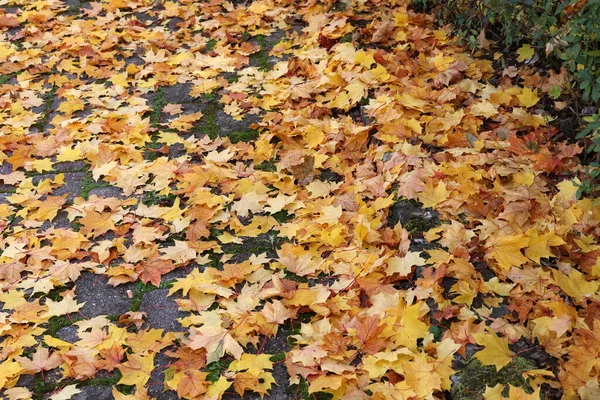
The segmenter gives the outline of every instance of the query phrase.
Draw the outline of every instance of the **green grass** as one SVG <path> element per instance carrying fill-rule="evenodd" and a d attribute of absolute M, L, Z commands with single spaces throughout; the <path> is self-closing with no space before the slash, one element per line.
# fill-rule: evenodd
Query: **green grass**
<path fill-rule="evenodd" d="M 171 206 L 176 198 L 176 196 L 172 194 L 166 195 L 161 195 L 157 193 L 159 192 L 152 190 L 154 191 L 148 191 L 143 193 L 142 203 L 147 206 L 154 205 L 166 205 Z"/>
<path fill-rule="evenodd" d="M 81 189 L 80 196 L 86 200 L 88 200 L 90 191 L 94 189 L 108 187 L 111 185 L 107 182 L 99 181 L 94 181 L 93 177 L 92 177 L 91 173 L 87 173 L 81 180 Z"/>
<path fill-rule="evenodd" d="M 53 392 L 59 389 L 58 383 L 52 381 L 48 379 L 44 379 L 41 374 L 37 374 L 34 376 L 33 389 L 33 394 L 32 398 L 35 400 L 41 400 L 46 398 L 48 394 Z"/>
<path fill-rule="evenodd" d="M 271 215 L 278 223 L 282 224 L 291 220 L 294 216 L 294 214 L 289 214 L 287 210 L 281 210 L 281 211 L 271 214 Z"/>
<path fill-rule="evenodd" d="M 219 105 L 216 100 L 216 96 L 212 97 L 212 94 L 206 94 L 199 100 L 204 103 L 209 103 L 203 117 L 198 125 L 196 125 L 191 131 L 196 131 L 206 135 L 213 139 L 217 138 L 221 132 L 220 128 L 217 123 L 217 113 L 219 109 Z M 206 98 L 206 100 L 201 100 Z"/>
<path fill-rule="evenodd" d="M 49 121 L 49 116 L 51 112 L 53 103 L 58 87 L 54 85 L 43 97 L 43 107 L 41 117 L 31 126 L 41 132 L 45 129 Z"/>
<path fill-rule="evenodd" d="M 256 254 L 256 255 L 279 249 L 283 243 L 287 242 L 287 239 L 277 236 L 275 232 L 269 232 L 266 236 L 251 238 L 246 238 L 242 244 L 232 243 L 222 245 L 223 252 L 227 254 L 236 254 L 247 253 Z"/>
<path fill-rule="evenodd" d="M 276 164 L 274 160 L 269 160 L 271 161 L 264 161 L 260 164 L 254 165 L 254 169 L 263 171 L 268 172 L 275 172 L 276 170 Z"/>
<path fill-rule="evenodd" d="M 152 127 L 157 128 L 159 125 L 160 119 L 160 115 L 163 109 L 166 104 L 166 101 L 164 97 L 164 91 L 160 86 L 156 91 L 154 100 L 153 100 L 151 109 L 150 120 Z"/>
<path fill-rule="evenodd" d="M 133 294 L 132 302 L 130 307 L 130 311 L 139 311 L 143 299 L 143 295 L 159 288 L 151 284 L 145 284 L 141 281 L 137 281 L 134 287 Z"/>
<path fill-rule="evenodd" d="M 276 353 L 271 356 L 270 359 L 271 362 L 275 363 L 283 361 L 286 357 L 286 353 L 284 352 L 279 352 L 281 353 Z"/>
<path fill-rule="evenodd" d="M 54 337 L 58 337 L 57 333 L 61 329 L 70 326 L 77 322 L 83 319 L 79 317 L 68 317 L 63 315 L 61 316 L 57 316 L 51 317 L 48 321 L 48 326 L 45 333 L 49 335 Z"/>
<path fill-rule="evenodd" d="M 208 374 L 206 380 L 210 382 L 216 382 L 222 374 L 228 367 L 231 361 L 223 360 L 219 360 L 211 363 L 206 366 L 204 370 Z"/>
<path fill-rule="evenodd" d="M 74 232 L 79 232 L 82 226 L 84 225 L 77 221 L 71 223 L 71 227 Z"/>
<path fill-rule="evenodd" d="M 473 358 L 456 374 L 459 378 L 456 384 L 453 385 L 451 393 L 453 399 L 470 400 L 480 400 L 485 390 L 486 386 L 493 387 L 499 384 L 508 384 L 512 386 L 521 387 L 530 394 L 533 390 L 529 384 L 524 380 L 522 375 L 524 371 L 535 369 L 536 365 L 522 357 L 516 357 L 512 362 L 497 372 L 494 365 L 485 366 L 478 360 Z"/>
<path fill-rule="evenodd" d="M 339 41 L 341 42 L 339 43 L 347 43 L 352 42 L 352 34 L 350 33 L 341 37 Z"/>
<path fill-rule="evenodd" d="M 123 376 L 119 370 L 114 370 L 110 376 L 106 377 L 98 377 L 83 381 L 81 383 L 82 386 L 115 386 Z"/>
<path fill-rule="evenodd" d="M 205 47 L 208 51 L 210 51 L 214 49 L 217 43 L 217 40 L 213 39 L 210 39 L 207 43 Z"/>
<path fill-rule="evenodd" d="M 245 130 L 235 131 L 231 132 L 227 135 L 232 143 L 245 142 L 249 142 L 257 139 L 259 135 L 259 133 L 255 130 L 252 129 L 249 129 Z"/>
<path fill-rule="evenodd" d="M 0 85 L 4 85 L 5 84 L 10 80 L 12 76 L 10 75 L 0 75 Z"/>
<path fill-rule="evenodd" d="M 265 37 L 262 35 L 257 35 L 256 38 L 257 42 L 260 47 L 260 51 L 252 55 L 251 58 L 255 60 L 258 66 L 258 69 L 264 72 L 271 70 L 268 63 L 268 49 L 266 45 Z"/>

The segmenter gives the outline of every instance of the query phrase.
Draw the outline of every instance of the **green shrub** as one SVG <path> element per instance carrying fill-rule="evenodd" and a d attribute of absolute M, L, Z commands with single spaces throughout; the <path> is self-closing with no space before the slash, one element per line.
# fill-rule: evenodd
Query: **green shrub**
<path fill-rule="evenodd" d="M 584 102 L 597 107 L 597 103 L 600 99 L 600 0 L 413 0 L 412 5 L 415 12 L 427 12 L 436 15 L 439 25 L 451 24 L 461 43 L 475 49 L 480 45 L 480 35 L 483 31 L 488 39 L 494 40 L 505 53 L 514 53 L 521 45 L 528 45 L 535 49 L 538 56 L 545 57 L 544 64 L 546 68 L 564 67 L 570 74 L 571 88 L 578 89 Z M 598 166 L 600 155 L 600 119 L 598 114 L 591 118 L 584 118 L 583 129 L 576 138 L 581 140 L 586 150 L 585 160 L 597 160 L 591 163 L 579 189 L 579 195 L 589 195 L 600 190 Z M 549 92 L 550 97 L 557 99 L 562 94 Z"/>
<path fill-rule="evenodd" d="M 588 124 L 577 136 L 577 138 L 583 141 L 586 156 L 590 156 L 594 160 L 586 166 L 585 173 L 577 191 L 578 198 L 587 195 L 594 197 L 600 192 L 600 184 L 598 184 L 598 179 L 600 176 L 600 114 L 595 114 L 595 115 L 584 118 Z"/>
<path fill-rule="evenodd" d="M 490 38 L 510 51 L 514 51 L 519 45 L 528 44 L 535 48 L 539 55 L 547 55 L 549 64 L 560 63 L 570 72 L 575 87 L 580 89 L 584 100 L 597 102 L 600 98 L 600 0 L 447 0 L 413 0 L 413 8 L 417 11 L 429 12 L 436 16 L 440 25 L 452 24 L 461 43 L 469 46 L 474 49 L 478 46 L 478 36 L 483 31 Z"/>
<path fill-rule="evenodd" d="M 587 0 L 580 9 L 570 13 L 564 26 L 549 44 L 551 51 L 555 52 L 575 78 L 583 95 L 584 100 L 596 102 L 600 99 L 600 0 Z"/>

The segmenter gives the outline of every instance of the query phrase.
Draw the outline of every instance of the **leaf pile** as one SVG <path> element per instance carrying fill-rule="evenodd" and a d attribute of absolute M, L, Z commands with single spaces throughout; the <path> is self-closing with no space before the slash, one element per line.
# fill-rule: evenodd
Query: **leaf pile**
<path fill-rule="evenodd" d="M 168 357 L 163 386 L 185 399 L 219 399 L 226 393 L 267 395 L 277 385 L 272 369 L 283 363 L 297 392 L 327 393 L 335 399 L 433 399 L 452 389 L 452 377 L 472 355 L 483 364 L 509 368 L 518 355 L 529 355 L 537 367 L 521 372 L 528 383 L 521 388 L 502 383 L 485 389 L 485 399 L 531 399 L 562 391 L 564 398 L 597 398 L 600 345 L 600 285 L 599 204 L 592 199 L 576 199 L 579 146 L 552 141 L 557 132 L 541 107 L 549 90 L 565 83 L 561 75 L 541 73 L 522 64 L 496 72 L 492 61 L 472 57 L 434 26 L 431 17 L 409 11 L 404 1 L 301 2 L 261 0 L 250 3 L 135 0 L 81 2 L 2 0 L 0 55 L 0 160 L 2 167 L 0 298 L 0 385 L 6 398 L 69 398 L 94 379 L 113 379 L 115 399 L 146 399 L 158 358 Z M 114 286 L 126 286 L 136 306 L 124 314 L 87 317 L 78 298 L 77 280 L 92 273 Z M 180 332 L 152 328 L 139 308 L 139 296 L 156 287 L 167 288 L 183 313 Z M 412 200 L 436 215 L 437 225 L 420 233 L 393 215 L 397 203 Z M 222 135 L 218 128 L 224 118 L 256 120 L 252 131 Z M 29 374 L 58 383 L 52 390 L 33 393 L 24 381 Z M 76 339 L 64 340 L 56 335 L 57 324 L 75 327 Z M 64 176 L 77 170 L 82 190 L 73 194 Z M 169 87 L 181 88 L 185 102 L 168 99 Z M 266 37 L 285 34 L 272 49 L 265 48 Z M 273 341 L 285 345 L 285 354 L 267 350 Z"/>

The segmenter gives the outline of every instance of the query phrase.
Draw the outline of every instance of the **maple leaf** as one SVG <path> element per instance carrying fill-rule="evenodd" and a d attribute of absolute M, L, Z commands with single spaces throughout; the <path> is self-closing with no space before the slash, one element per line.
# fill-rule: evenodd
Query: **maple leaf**
<path fill-rule="evenodd" d="M 522 94 L 518 95 L 517 96 L 521 105 L 527 108 L 534 106 L 538 102 L 540 98 L 537 95 L 537 88 L 533 91 L 526 87 L 523 90 Z"/>
<path fill-rule="evenodd" d="M 519 387 L 509 386 L 509 400 L 536 400 L 540 399 L 540 387 L 536 388 L 533 392 L 528 394 L 523 388 Z"/>
<path fill-rule="evenodd" d="M 494 365 L 498 371 L 513 361 L 514 353 L 508 348 L 508 339 L 498 337 L 495 332 L 488 330 L 488 332 L 475 333 L 473 335 L 478 345 L 484 346 L 484 349 L 475 353 L 474 357 L 481 361 L 483 365 Z"/>
<path fill-rule="evenodd" d="M 523 62 L 530 59 L 535 55 L 535 51 L 530 45 L 526 44 L 522 45 L 517 51 L 518 56 L 517 61 L 519 62 Z"/>
<path fill-rule="evenodd" d="M 287 320 L 293 318 L 296 314 L 296 312 L 286 308 L 281 301 L 277 300 L 273 300 L 273 301 L 265 304 L 261 312 L 265 318 L 266 321 L 271 323 L 280 324 L 284 323 Z"/>
<path fill-rule="evenodd" d="M 492 239 L 488 245 L 489 249 L 486 257 L 494 259 L 503 270 L 507 271 L 511 269 L 511 267 L 518 267 L 529 260 L 521 253 L 521 249 L 527 247 L 529 241 L 522 235 L 516 235 L 508 236 L 508 235 Z"/>
<path fill-rule="evenodd" d="M 154 369 L 154 354 L 143 356 L 136 354 L 129 354 L 127 357 L 127 361 L 121 364 L 117 367 L 121 373 L 122 376 L 118 383 L 126 385 L 134 385 L 139 388 L 144 386 L 149 379 L 153 369 Z"/>
<path fill-rule="evenodd" d="M 266 389 L 260 384 L 258 377 L 246 372 L 242 372 L 236 374 L 233 381 L 234 389 L 240 396 L 244 395 L 245 391 L 249 390 L 263 395 L 267 393 Z"/>
<path fill-rule="evenodd" d="M 270 359 L 271 356 L 267 354 L 259 354 L 257 355 L 244 353 L 239 360 L 235 360 L 229 365 L 228 370 L 236 372 L 242 371 L 246 371 L 250 374 L 258 377 L 264 370 L 269 369 L 273 369 L 273 363 Z"/>
<path fill-rule="evenodd" d="M 181 398 L 195 398 L 203 394 L 207 391 L 207 383 L 206 379 L 207 373 L 199 371 L 186 371 L 180 379 L 177 385 L 177 395 Z"/>
<path fill-rule="evenodd" d="M 15 14 L 6 14 L 2 13 L 0 16 L 0 27 L 5 28 L 5 27 L 9 28 L 13 28 L 19 26 L 20 24 L 19 20 Z"/>
<path fill-rule="evenodd" d="M 485 30 L 486 29 L 482 29 L 479 34 L 477 38 L 478 48 L 483 49 L 490 50 L 490 46 L 492 42 L 486 39 Z"/>
<path fill-rule="evenodd" d="M 47 312 L 44 315 L 48 317 L 63 315 L 79 311 L 85 303 L 77 303 L 72 295 L 68 295 L 61 300 L 56 302 L 50 299 L 46 299 L 46 305 L 48 308 Z"/>
<path fill-rule="evenodd" d="M 17 376 L 25 370 L 21 365 L 21 363 L 17 361 L 12 361 L 6 360 L 0 364 L 0 387 L 4 387 L 7 382 Z"/>
<path fill-rule="evenodd" d="M 375 26 L 375 31 L 371 40 L 371 43 L 375 43 L 386 42 L 392 34 L 396 24 L 392 21 L 379 21 Z"/>
<path fill-rule="evenodd" d="M 115 225 L 111 218 L 111 213 L 107 212 L 103 213 L 100 213 L 96 211 L 86 211 L 85 216 L 79 220 L 79 223 L 82 224 L 81 233 L 85 235 L 92 234 L 92 237 L 97 237 L 109 231 L 115 229 Z"/>
<path fill-rule="evenodd" d="M 425 207 L 433 208 L 448 198 L 448 194 L 445 182 L 440 182 L 434 186 L 430 181 L 425 186 L 425 190 L 417 195 L 419 200 L 423 205 Z"/>
<path fill-rule="evenodd" d="M 426 260 L 420 257 L 420 253 L 416 252 L 408 252 L 404 257 L 400 257 L 394 256 L 387 260 L 388 269 L 387 270 L 390 274 L 397 273 L 401 276 L 408 276 L 412 272 L 412 268 L 425 265 Z"/>
<path fill-rule="evenodd" d="M 68 385 L 63 388 L 49 397 L 50 400 L 68 400 L 72 398 L 74 396 L 79 393 L 81 393 L 82 390 L 76 387 L 76 385 Z"/>
<path fill-rule="evenodd" d="M 552 270 L 555 284 L 561 288 L 561 290 L 578 302 L 582 302 L 585 297 L 594 295 L 600 286 L 600 281 L 588 281 L 585 279 L 585 275 L 575 269 L 572 269 L 567 276 L 558 270 Z"/>
<path fill-rule="evenodd" d="M 217 360 L 222 357 L 226 350 L 237 359 L 240 359 L 243 352 L 242 348 L 226 329 L 216 326 L 203 326 L 192 331 L 187 345 L 194 350 L 204 348 L 207 352 L 207 362 L 209 363 Z"/>
<path fill-rule="evenodd" d="M 14 357 L 19 362 L 26 373 L 31 374 L 51 370 L 59 366 L 63 360 L 60 354 L 56 352 L 50 354 L 50 351 L 46 348 L 39 345 L 33 354 L 31 359 L 23 357 Z"/>
<path fill-rule="evenodd" d="M 149 282 L 156 286 L 160 286 L 161 276 L 175 269 L 176 267 L 171 260 L 163 259 L 156 253 L 146 260 L 137 264 L 136 270 L 139 274 L 140 279 L 144 284 Z"/>
<path fill-rule="evenodd" d="M 420 339 L 424 337 L 429 329 L 427 324 L 420 320 L 421 315 L 423 311 L 423 302 L 418 302 L 406 307 L 402 311 L 400 321 L 394 325 L 398 335 L 395 338 L 396 344 L 404 346 L 410 349 L 416 349 L 418 339 Z"/>
<path fill-rule="evenodd" d="M 441 390 L 442 380 L 442 376 L 439 374 L 435 363 L 430 363 L 426 356 L 421 353 L 415 354 L 414 359 L 410 361 L 405 361 L 402 363 L 403 367 L 406 372 L 406 381 L 410 388 L 413 389 L 418 397 L 423 398 L 431 395 L 435 391 Z"/>

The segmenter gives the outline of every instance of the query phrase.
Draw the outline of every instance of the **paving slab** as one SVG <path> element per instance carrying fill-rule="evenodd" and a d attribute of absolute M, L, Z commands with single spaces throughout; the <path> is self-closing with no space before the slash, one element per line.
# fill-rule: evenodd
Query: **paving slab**
<path fill-rule="evenodd" d="M 54 170 L 58 172 L 80 172 L 83 170 L 88 168 L 88 164 L 82 160 L 72 161 L 54 163 L 53 166 Z"/>
<path fill-rule="evenodd" d="M 194 100 L 189 93 L 192 87 L 192 83 L 178 83 L 171 86 L 167 86 L 161 87 L 164 95 L 164 99 L 167 104 L 174 103 L 188 103 Z"/>
<path fill-rule="evenodd" d="M 89 196 L 95 195 L 102 198 L 112 198 L 112 197 L 120 199 L 125 199 L 125 196 L 123 194 L 122 189 L 114 186 L 106 186 L 104 187 L 100 187 L 89 190 L 88 195 Z"/>
<path fill-rule="evenodd" d="M 163 400 L 174 400 L 179 398 L 175 392 L 171 390 L 165 390 L 166 388 L 164 384 L 164 372 L 174 360 L 163 353 L 159 353 L 155 356 L 154 363 L 155 367 L 151 374 L 149 385 L 147 385 L 149 396 L 155 398 Z"/>
<path fill-rule="evenodd" d="M 115 398 L 112 394 L 112 386 L 82 386 L 78 388 L 82 391 L 70 398 L 73 400 L 111 400 Z"/>
<path fill-rule="evenodd" d="M 175 296 L 168 296 L 169 289 L 156 289 L 143 295 L 140 311 L 147 313 L 146 320 L 150 327 L 158 329 L 164 329 L 173 332 L 181 332 L 185 331 L 177 319 L 185 317 L 187 313 L 179 311 Z"/>
<path fill-rule="evenodd" d="M 78 332 L 78 326 L 74 325 L 61 328 L 56 332 L 58 338 L 62 340 L 70 343 L 74 343 L 78 341 L 80 339 L 77 332 Z"/>
<path fill-rule="evenodd" d="M 78 302 L 87 302 L 81 309 L 81 314 L 87 318 L 92 318 L 101 315 L 121 315 L 125 313 L 130 309 L 131 301 L 127 295 L 127 290 L 132 290 L 133 285 L 129 284 L 120 285 L 115 287 L 108 284 L 108 277 L 87 272 L 83 272 L 76 282 L 76 298 Z"/>

